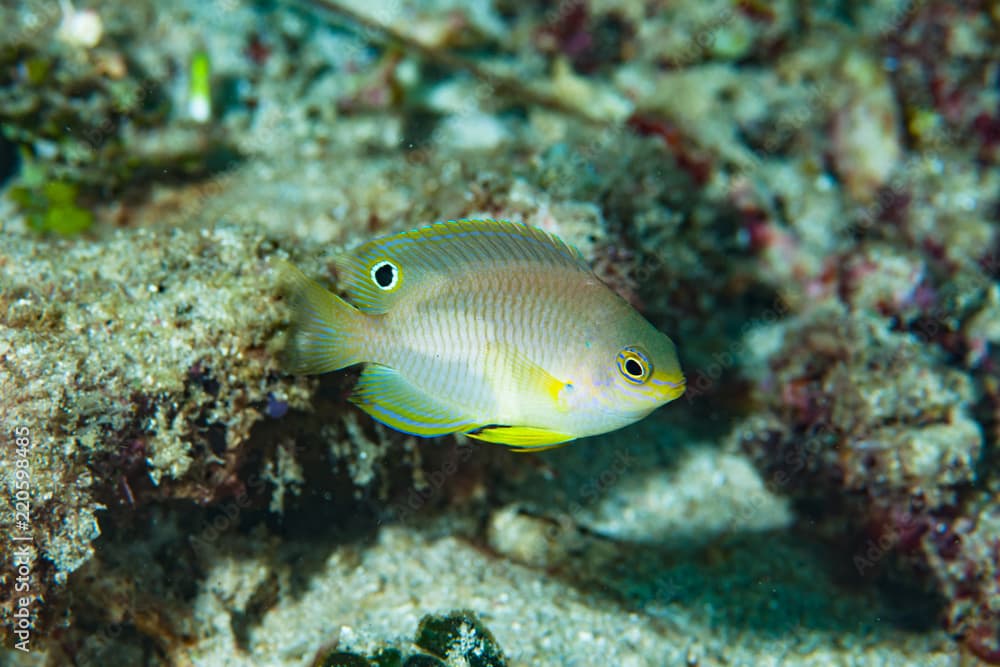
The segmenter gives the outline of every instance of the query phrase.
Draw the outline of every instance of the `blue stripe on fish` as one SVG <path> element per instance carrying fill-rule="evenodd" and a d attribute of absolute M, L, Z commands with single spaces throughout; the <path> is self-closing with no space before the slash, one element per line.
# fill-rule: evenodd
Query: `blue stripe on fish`
<path fill-rule="evenodd" d="M 467 430 L 481 425 L 472 418 L 428 395 L 412 385 L 395 370 L 385 366 L 370 364 L 365 369 L 350 399 L 374 418 L 391 427 L 411 434 L 426 437 Z"/>
<path fill-rule="evenodd" d="M 683 379 L 678 382 L 664 381 L 657 380 L 655 377 L 650 377 L 649 382 L 657 386 L 666 386 L 674 388 L 678 388 L 686 385 L 686 381 Z"/>
<path fill-rule="evenodd" d="M 429 423 L 425 421 L 411 419 L 402 414 L 396 413 L 384 406 L 376 404 L 371 404 L 363 407 L 367 413 L 376 419 L 398 430 L 423 437 L 430 437 L 447 433 L 452 433 L 464 430 L 473 424 L 471 420 L 466 420 L 447 423 Z"/>

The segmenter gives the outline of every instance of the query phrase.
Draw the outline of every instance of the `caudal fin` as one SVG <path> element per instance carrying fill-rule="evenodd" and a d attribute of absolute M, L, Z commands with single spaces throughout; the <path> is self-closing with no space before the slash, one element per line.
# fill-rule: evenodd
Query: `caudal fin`
<path fill-rule="evenodd" d="M 354 307 L 309 278 L 293 265 L 281 259 L 273 259 L 273 263 L 279 272 L 283 289 L 288 298 L 292 315 L 291 330 L 284 350 L 283 365 L 290 374 L 318 374 L 340 369 L 364 361 L 362 351 L 364 315 Z"/>

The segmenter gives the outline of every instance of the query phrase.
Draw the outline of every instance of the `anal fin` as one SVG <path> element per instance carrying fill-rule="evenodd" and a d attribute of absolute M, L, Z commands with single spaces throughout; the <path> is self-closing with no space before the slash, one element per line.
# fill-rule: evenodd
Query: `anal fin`
<path fill-rule="evenodd" d="M 369 364 L 365 368 L 351 396 L 350 400 L 375 419 L 399 431 L 423 437 L 430 437 L 465 431 L 481 426 L 473 417 L 422 392 L 394 369 L 376 364 Z"/>

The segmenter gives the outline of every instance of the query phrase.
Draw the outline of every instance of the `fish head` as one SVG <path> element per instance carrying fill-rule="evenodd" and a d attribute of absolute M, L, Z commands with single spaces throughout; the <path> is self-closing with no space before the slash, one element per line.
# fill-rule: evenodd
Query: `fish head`
<path fill-rule="evenodd" d="M 681 396 L 685 392 L 686 382 L 680 366 L 674 344 L 669 337 L 657 330 L 642 318 L 638 318 L 642 323 L 635 322 L 635 326 L 621 326 L 607 336 L 593 360 L 594 368 L 593 385 L 605 413 L 619 421 L 626 423 L 639 420 L 657 408 Z"/>

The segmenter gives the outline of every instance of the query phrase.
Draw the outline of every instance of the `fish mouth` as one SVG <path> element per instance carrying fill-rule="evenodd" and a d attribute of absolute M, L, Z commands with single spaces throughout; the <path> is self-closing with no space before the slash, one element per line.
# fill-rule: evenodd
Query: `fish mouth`
<path fill-rule="evenodd" d="M 672 401 L 681 396 L 685 392 L 686 386 L 686 379 L 684 375 L 680 373 L 674 374 L 662 374 L 654 373 L 650 380 L 650 384 L 655 387 L 660 397 L 666 402 Z"/>

